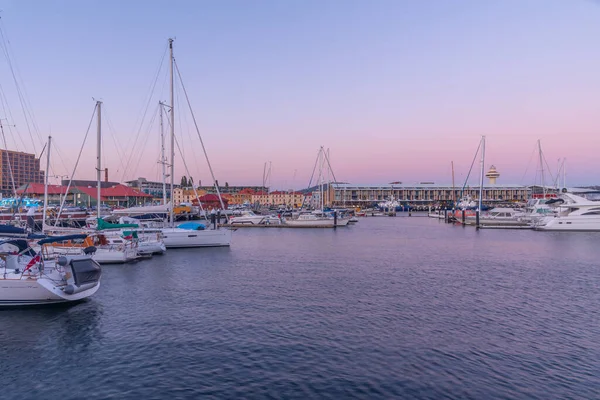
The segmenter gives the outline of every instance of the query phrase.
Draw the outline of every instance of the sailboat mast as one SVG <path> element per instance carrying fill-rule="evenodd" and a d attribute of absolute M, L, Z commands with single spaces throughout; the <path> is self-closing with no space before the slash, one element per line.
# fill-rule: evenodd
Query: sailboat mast
<path fill-rule="evenodd" d="M 48 199 L 48 191 L 49 177 L 50 157 L 51 141 L 52 137 L 49 135 L 48 139 L 46 167 L 45 175 L 44 196 L 43 212 L 42 221 L 42 233 L 44 232 L 47 213 Z"/>
<path fill-rule="evenodd" d="M 452 179 L 452 194 L 453 208 L 456 207 L 456 201 L 455 184 L 455 180 L 454 165 L 453 161 L 451 161 Z"/>
<path fill-rule="evenodd" d="M 566 158 L 563 158 L 563 166 L 562 170 L 563 180 L 563 188 L 566 188 Z"/>
<path fill-rule="evenodd" d="M 538 140 L 538 146 L 539 158 L 541 173 L 541 181 L 543 198 L 545 199 L 546 197 L 545 176 L 544 173 L 543 155 L 541 145 L 541 140 Z"/>
<path fill-rule="evenodd" d="M 162 175 L 162 181 L 163 205 L 166 205 L 167 201 L 166 202 L 167 197 L 166 190 L 166 169 L 165 146 L 164 130 L 163 119 L 163 103 L 159 102 L 160 127 L 161 145 L 161 153 Z"/>
<path fill-rule="evenodd" d="M 101 101 L 97 101 L 97 147 L 97 209 L 97 219 L 101 218 L 101 172 L 102 174 L 101 165 L 101 112 Z"/>
<path fill-rule="evenodd" d="M 172 228 L 174 225 L 174 170 L 175 146 L 175 137 L 174 126 L 175 122 L 174 113 L 174 75 L 173 40 L 171 37 L 169 40 L 170 62 L 170 94 L 171 112 L 170 116 L 171 124 L 170 126 L 171 130 L 171 157 L 170 192 L 170 196 L 171 204 L 169 212 L 170 223 Z"/>
<path fill-rule="evenodd" d="M 478 209 L 480 213 L 482 210 L 483 188 L 484 181 L 485 167 L 485 136 L 482 136 L 481 143 L 481 164 L 480 179 L 479 198 Z"/>

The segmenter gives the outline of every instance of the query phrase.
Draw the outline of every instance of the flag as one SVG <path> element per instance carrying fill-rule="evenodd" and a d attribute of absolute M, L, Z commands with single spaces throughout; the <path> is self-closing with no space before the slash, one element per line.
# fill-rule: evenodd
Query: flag
<path fill-rule="evenodd" d="M 41 257 L 39 253 L 31 259 L 27 265 L 24 270 L 24 272 L 31 268 L 32 267 L 36 264 L 40 262 L 41 262 Z"/>

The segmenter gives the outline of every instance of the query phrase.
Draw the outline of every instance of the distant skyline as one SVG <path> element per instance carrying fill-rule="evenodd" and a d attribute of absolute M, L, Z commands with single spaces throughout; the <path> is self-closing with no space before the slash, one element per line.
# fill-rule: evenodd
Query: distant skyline
<path fill-rule="evenodd" d="M 167 59 L 157 71 L 169 37 L 175 37 L 175 56 L 217 179 L 232 185 L 261 185 L 264 162 L 271 162 L 273 189 L 306 188 L 320 145 L 330 149 L 336 180 L 360 184 L 385 184 L 393 181 L 451 183 L 451 161 L 455 165 L 456 183 L 464 181 L 482 134 L 486 136 L 486 171 L 493 163 L 501 175 L 497 183 L 532 184 L 537 167 L 534 150 L 540 138 L 548 164 L 555 175 L 559 158 L 567 157 L 567 185 L 599 184 L 600 72 L 600 2 L 589 0 L 442 0 L 408 1 L 391 0 L 223 1 L 66 1 L 0 0 L 2 36 L 0 40 L 0 113 L 9 149 L 39 153 L 49 133 L 54 139 L 51 174 L 70 177 L 97 98 L 103 100 L 103 161 L 111 180 L 160 179 L 160 145 L 157 102 L 168 100 Z M 180 157 L 176 158 L 175 182 L 187 174 L 207 185 L 211 179 L 181 87 L 177 87 L 176 132 L 190 171 L 186 173 Z M 75 179 L 95 179 L 95 126 L 93 122 Z M 22 97 L 17 92 L 5 50 L 21 87 Z M 22 100 L 32 115 L 24 119 Z M 479 166 L 476 162 L 472 183 L 477 180 Z"/>

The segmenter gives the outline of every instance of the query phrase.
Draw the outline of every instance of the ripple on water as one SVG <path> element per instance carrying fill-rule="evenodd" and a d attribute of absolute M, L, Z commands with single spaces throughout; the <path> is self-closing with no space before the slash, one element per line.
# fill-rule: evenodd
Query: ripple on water
<path fill-rule="evenodd" d="M 599 398 L 600 379 L 599 256 L 596 234 L 550 234 L 526 231 L 479 231 L 446 225 L 426 218 L 368 218 L 345 230 L 237 230 L 231 249 L 178 250 L 133 265 L 104 267 L 103 286 L 94 299 L 69 308 L 0 312 L 0 368 L 4 373 L 2 399 L 90 399 L 301 398 L 463 398 Z"/>

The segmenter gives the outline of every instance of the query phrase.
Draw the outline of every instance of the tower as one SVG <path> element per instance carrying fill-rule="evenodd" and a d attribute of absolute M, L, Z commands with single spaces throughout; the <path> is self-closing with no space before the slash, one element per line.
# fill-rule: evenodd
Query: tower
<path fill-rule="evenodd" d="M 497 171 L 495 166 L 493 165 L 491 165 L 489 170 L 488 171 L 485 176 L 489 179 L 489 183 L 490 185 L 494 185 L 496 184 L 496 180 L 500 175 Z"/>

